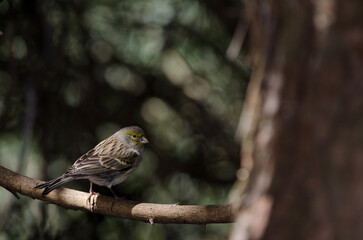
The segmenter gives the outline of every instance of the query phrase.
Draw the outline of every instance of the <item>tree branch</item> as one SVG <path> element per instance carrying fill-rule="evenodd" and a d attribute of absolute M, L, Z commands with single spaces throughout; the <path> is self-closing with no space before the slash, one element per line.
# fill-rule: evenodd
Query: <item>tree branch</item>
<path fill-rule="evenodd" d="M 0 166 L 0 185 L 12 193 L 19 193 L 29 197 L 51 203 L 69 209 L 86 211 L 126 219 L 148 222 L 152 224 L 156 223 L 197 224 L 205 225 L 211 223 L 230 223 L 234 221 L 234 216 L 233 216 L 230 204 L 216 205 L 191 205 L 163 204 L 143 203 L 121 199 L 116 202 L 111 210 L 111 206 L 115 198 L 99 195 L 92 196 L 90 202 L 87 202 L 88 193 L 65 188 L 60 188 L 55 190 L 43 197 L 41 194 L 42 190 L 34 189 L 35 186 L 41 182 L 27 177 Z"/>

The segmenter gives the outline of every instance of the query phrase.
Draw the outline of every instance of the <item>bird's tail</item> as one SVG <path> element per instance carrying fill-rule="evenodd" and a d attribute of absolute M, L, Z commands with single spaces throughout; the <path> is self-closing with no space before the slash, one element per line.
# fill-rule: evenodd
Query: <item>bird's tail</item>
<path fill-rule="evenodd" d="M 55 189 L 60 186 L 73 180 L 75 178 L 63 175 L 62 176 L 39 185 L 35 186 L 35 188 L 39 189 L 43 189 L 44 187 L 44 191 L 42 193 L 43 196 L 47 194 Z"/>

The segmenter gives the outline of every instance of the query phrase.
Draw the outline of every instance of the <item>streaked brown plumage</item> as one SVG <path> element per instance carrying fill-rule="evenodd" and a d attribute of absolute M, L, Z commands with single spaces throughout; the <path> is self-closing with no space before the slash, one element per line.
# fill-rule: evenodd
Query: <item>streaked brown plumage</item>
<path fill-rule="evenodd" d="M 111 187 L 120 183 L 126 179 L 131 173 L 133 173 L 140 164 L 142 160 L 142 154 L 144 145 L 149 142 L 147 141 L 141 128 L 134 126 L 126 127 L 118 131 L 114 134 L 101 142 L 96 146 L 78 159 L 75 162 L 63 175 L 55 179 L 36 186 L 39 189 L 45 188 L 41 195 L 45 195 L 61 185 L 76 179 L 87 179 L 91 182 L 90 197 L 93 193 L 92 188 L 92 183 L 102 186 L 108 187 L 117 198 Z"/>

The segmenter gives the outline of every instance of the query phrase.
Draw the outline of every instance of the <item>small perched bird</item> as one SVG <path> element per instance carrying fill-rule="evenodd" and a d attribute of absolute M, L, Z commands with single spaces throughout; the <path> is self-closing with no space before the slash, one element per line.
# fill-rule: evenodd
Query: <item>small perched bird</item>
<path fill-rule="evenodd" d="M 87 202 L 94 193 L 91 186 L 94 183 L 98 185 L 108 187 L 115 197 L 115 201 L 118 198 L 111 187 L 122 182 L 132 173 L 133 173 L 140 164 L 142 160 L 142 154 L 144 146 L 148 141 L 146 138 L 142 129 L 136 126 L 131 126 L 123 128 L 101 142 L 96 146 L 78 159 L 75 162 L 63 175 L 57 178 L 36 186 L 35 188 L 44 189 L 42 193 L 43 196 L 54 190 L 56 188 L 68 182 L 78 179 L 88 179 L 90 182 L 90 194 L 87 200 Z"/>

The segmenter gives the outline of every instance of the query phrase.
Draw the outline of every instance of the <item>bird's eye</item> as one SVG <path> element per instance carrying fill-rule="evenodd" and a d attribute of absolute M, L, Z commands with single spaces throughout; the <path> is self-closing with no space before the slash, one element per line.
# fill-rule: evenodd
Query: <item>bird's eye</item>
<path fill-rule="evenodd" d="M 136 139 L 134 138 L 138 137 L 136 135 L 132 135 L 132 138 Z"/>

